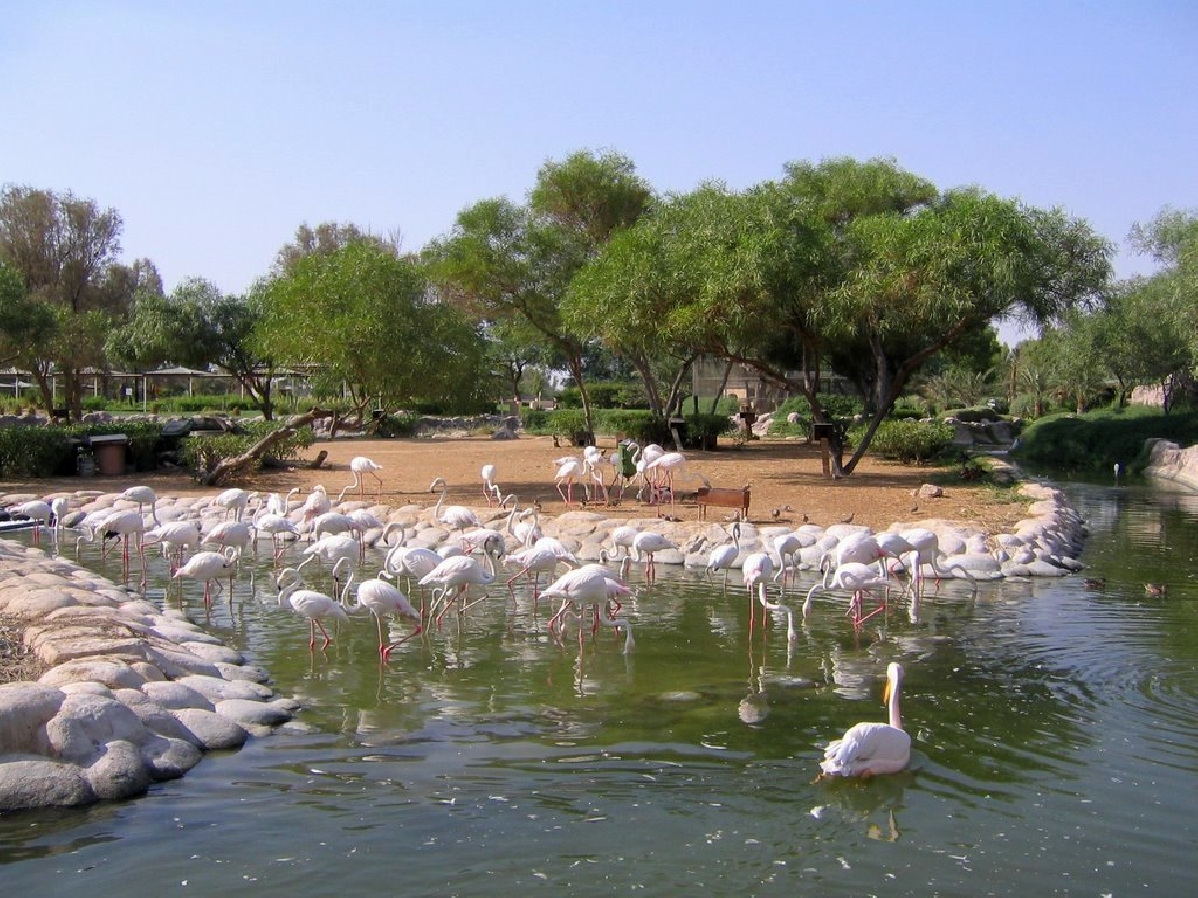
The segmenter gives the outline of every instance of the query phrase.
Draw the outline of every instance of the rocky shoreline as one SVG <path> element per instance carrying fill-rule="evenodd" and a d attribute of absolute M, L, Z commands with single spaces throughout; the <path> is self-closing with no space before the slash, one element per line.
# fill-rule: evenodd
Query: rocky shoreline
<path fill-rule="evenodd" d="M 299 703 L 273 694 L 268 675 L 174 610 L 162 610 L 130 590 L 42 550 L 0 540 L 0 616 L 23 635 L 24 645 L 47 671 L 36 680 L 0 685 L 0 810 L 75 805 L 142 794 L 152 783 L 184 775 L 208 750 L 233 748 L 292 719 Z M 917 527 L 937 533 L 942 566 L 980 582 L 1011 577 L 1064 576 L 1083 567 L 1077 560 L 1085 539 L 1085 525 L 1056 488 L 1025 482 L 1020 491 L 1031 501 L 1030 516 L 1008 533 L 990 534 L 977 525 L 934 519 L 893 524 L 888 530 L 899 533 Z M 703 568 L 713 547 L 731 542 L 730 522 L 613 519 L 596 512 L 574 511 L 539 521 L 545 534 L 559 538 L 583 561 L 597 560 L 612 549 L 612 530 L 628 525 L 661 533 L 677 547 L 656 553 L 655 563 Z M 816 570 L 825 551 L 847 535 L 869 529 L 849 524 L 793 527 L 742 522 L 736 567 L 751 552 L 767 550 L 778 535 L 795 532 L 802 545 L 796 559 L 800 569 Z M 458 538 L 433 518 L 433 508 L 412 505 L 396 508 L 355 501 L 341 503 L 339 510 L 367 509 L 382 524 L 363 533 L 369 545 L 402 528 L 406 545 L 438 548 Z M 206 533 L 226 512 L 209 497 L 158 497 L 154 510 L 159 521 L 195 520 Z M 119 493 L 64 493 L 74 507 L 67 524 L 95 511 L 138 507 Z M 508 510 L 476 508 L 485 525 L 503 530 Z M 0 497 L 2 507 L 33 498 L 56 498 L 13 494 Z M 298 502 L 290 503 L 289 516 L 306 528 Z M 520 548 L 509 535 L 508 551 Z"/>

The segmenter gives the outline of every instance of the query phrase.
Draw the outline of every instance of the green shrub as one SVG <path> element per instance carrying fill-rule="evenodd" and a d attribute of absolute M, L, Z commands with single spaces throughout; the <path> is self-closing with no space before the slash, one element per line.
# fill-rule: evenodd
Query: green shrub
<path fill-rule="evenodd" d="M 545 435 L 553 432 L 550 425 L 550 411 L 543 409 L 533 409 L 524 407 L 519 411 L 523 429 L 528 433 Z"/>
<path fill-rule="evenodd" d="M 1026 425 L 1020 436 L 1019 448 L 1011 454 L 1032 467 L 1085 472 L 1104 477 L 1110 474 L 1116 461 L 1131 473 L 1141 472 L 1148 462 L 1148 439 L 1156 437 L 1170 440 L 1184 447 L 1198 443 L 1198 412 L 1173 413 L 1166 415 L 1159 409 L 1142 406 L 1129 406 L 1124 409 L 1105 409 L 1079 415 L 1068 413 L 1046 416 Z"/>
<path fill-rule="evenodd" d="M 76 452 L 66 428 L 55 427 L 16 426 L 0 429 L 0 476 L 15 480 L 50 477 L 66 473 L 74 473 Z"/>
<path fill-rule="evenodd" d="M 904 464 L 924 463 L 940 455 L 952 445 L 954 430 L 952 426 L 941 422 L 923 423 L 910 419 L 889 419 L 882 422 L 876 431 L 870 446 L 871 451 L 885 458 L 896 458 Z"/>
<path fill-rule="evenodd" d="M 378 436 L 386 438 L 405 437 L 411 437 L 415 436 L 418 417 L 410 412 L 401 412 L 393 414 L 385 414 L 377 421 L 376 432 Z"/>
<path fill-rule="evenodd" d="M 549 432 L 565 436 L 573 440 L 577 436 L 587 432 L 586 417 L 582 409 L 560 408 L 548 412 L 547 428 Z"/>

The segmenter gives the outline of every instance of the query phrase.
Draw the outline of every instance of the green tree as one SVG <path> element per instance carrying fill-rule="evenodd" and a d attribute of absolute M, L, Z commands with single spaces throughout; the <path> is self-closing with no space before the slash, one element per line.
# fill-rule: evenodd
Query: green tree
<path fill-rule="evenodd" d="M 276 256 L 273 271 L 274 275 L 287 275 L 300 260 L 310 255 L 330 255 L 353 243 L 367 243 L 399 257 L 401 241 L 398 230 L 387 236 L 379 236 L 363 230 L 351 223 L 324 222 L 313 228 L 304 222 L 298 227 L 293 241 L 280 249 Z"/>
<path fill-rule="evenodd" d="M 62 374 L 65 402 L 75 420 L 81 415 L 80 369 L 103 364 L 103 340 L 112 321 L 123 315 L 137 277 L 115 261 L 120 250 L 121 217 L 114 209 L 100 209 L 95 201 L 79 199 L 69 192 L 58 194 L 51 191 L 11 185 L 0 191 L 0 259 L 21 274 L 29 301 L 47 307 L 55 324 L 48 328 L 49 316 L 39 315 L 39 325 L 16 341 L 8 334 L 16 363 L 32 372 L 47 403 L 53 394 L 50 375 L 55 369 Z"/>
<path fill-rule="evenodd" d="M 528 322 L 562 357 L 569 373 L 581 391 L 588 430 L 593 430 L 593 418 L 585 383 L 584 359 L 585 341 L 569 329 L 561 314 L 561 303 L 576 272 L 617 232 L 632 225 L 648 206 L 652 195 L 627 158 L 615 153 L 596 154 L 581 150 L 562 161 L 543 164 L 525 207 L 504 198 L 486 199 L 460 212 L 449 236 L 431 242 L 425 252 L 432 277 L 445 297 L 478 318 L 491 324 L 516 317 Z"/>
<path fill-rule="evenodd" d="M 258 404 L 267 420 L 274 418 L 272 384 L 276 369 L 271 359 L 256 352 L 253 336 L 261 316 L 262 296 L 254 290 L 245 298 L 224 294 L 214 285 L 203 279 L 193 278 L 182 281 L 168 297 L 145 291 L 139 292 L 128 320 L 109 334 L 105 346 L 108 356 L 125 364 L 148 368 L 169 362 L 199 368 L 214 364 L 234 377 Z"/>
<path fill-rule="evenodd" d="M 331 382 L 344 385 L 353 406 L 360 413 L 373 405 L 394 407 L 420 400 L 464 401 L 493 396 L 495 388 L 486 375 L 484 344 L 467 320 L 453 308 L 432 298 L 420 265 L 410 257 L 400 257 L 368 242 L 353 242 L 329 254 L 311 254 L 299 260 L 287 274 L 267 281 L 262 288 L 263 314 L 254 339 L 258 352 L 287 364 L 320 369 Z"/>

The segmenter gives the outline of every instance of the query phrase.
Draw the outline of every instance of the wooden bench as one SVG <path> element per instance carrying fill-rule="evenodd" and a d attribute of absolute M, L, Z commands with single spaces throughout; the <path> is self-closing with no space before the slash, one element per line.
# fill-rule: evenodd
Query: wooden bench
<path fill-rule="evenodd" d="M 747 520 L 751 493 L 750 488 L 747 484 L 744 488 L 720 488 L 704 486 L 699 488 L 697 492 L 697 500 L 699 508 L 699 520 L 705 520 L 707 507 L 711 506 L 735 508 L 739 510 L 739 520 Z"/>

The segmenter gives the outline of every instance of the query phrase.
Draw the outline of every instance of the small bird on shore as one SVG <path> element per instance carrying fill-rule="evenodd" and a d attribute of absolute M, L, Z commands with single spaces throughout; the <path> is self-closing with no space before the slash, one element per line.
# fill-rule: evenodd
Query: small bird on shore
<path fill-rule="evenodd" d="M 852 523 L 855 517 L 855 512 L 848 515 L 848 516 L 842 519 L 842 523 L 848 524 Z"/>
<path fill-rule="evenodd" d="M 789 512 L 794 511 L 790 505 L 785 505 L 781 507 L 774 508 L 772 512 L 772 516 L 774 520 L 778 520 L 784 512 Z"/>

